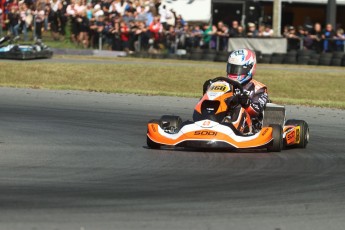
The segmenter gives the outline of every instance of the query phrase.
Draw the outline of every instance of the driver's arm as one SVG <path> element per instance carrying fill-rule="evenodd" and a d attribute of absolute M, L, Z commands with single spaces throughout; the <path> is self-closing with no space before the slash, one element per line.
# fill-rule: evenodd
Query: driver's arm
<path fill-rule="evenodd" d="M 256 117 L 263 113 L 264 110 L 268 101 L 267 87 L 264 87 L 255 92 L 250 98 L 250 103 L 246 110 L 249 114 L 252 117 Z"/>

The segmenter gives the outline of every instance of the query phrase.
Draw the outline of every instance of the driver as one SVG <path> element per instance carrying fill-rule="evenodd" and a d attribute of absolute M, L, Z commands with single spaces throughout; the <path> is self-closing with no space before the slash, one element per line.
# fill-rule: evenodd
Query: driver
<path fill-rule="evenodd" d="M 228 59 L 226 69 L 228 78 L 238 81 L 243 87 L 244 91 L 242 94 L 238 94 L 238 101 L 241 106 L 247 111 L 251 118 L 252 122 L 253 128 L 257 130 L 261 129 L 262 125 L 263 116 L 263 112 L 265 108 L 268 101 L 267 87 L 263 84 L 253 79 L 256 69 L 256 56 L 254 51 L 247 49 L 239 49 L 231 52 Z M 204 83 L 204 92 L 212 82 L 211 78 Z"/>

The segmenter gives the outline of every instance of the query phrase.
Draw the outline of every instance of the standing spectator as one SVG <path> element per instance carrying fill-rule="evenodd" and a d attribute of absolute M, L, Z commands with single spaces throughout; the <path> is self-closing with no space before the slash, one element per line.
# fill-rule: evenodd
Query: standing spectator
<path fill-rule="evenodd" d="M 96 19 L 95 17 L 95 21 L 90 27 L 90 28 L 93 32 L 93 36 L 92 41 L 93 41 L 92 46 L 93 48 L 97 48 L 100 46 L 100 42 L 103 42 L 103 35 L 106 23 L 106 21 L 104 15 L 99 15 Z"/>
<path fill-rule="evenodd" d="M 232 25 L 230 29 L 229 30 L 229 37 L 237 37 L 238 35 L 238 28 L 239 24 L 237 20 L 233 20 L 232 23 Z"/>
<path fill-rule="evenodd" d="M 151 31 L 152 37 L 151 37 L 153 40 L 154 48 L 157 50 L 160 37 L 160 33 L 162 32 L 163 28 L 160 22 L 160 17 L 155 15 L 154 20 L 150 25 L 149 28 L 150 33 Z"/>
<path fill-rule="evenodd" d="M 146 22 L 147 20 L 147 12 L 145 12 L 144 7 L 145 6 L 141 6 L 141 10 L 142 9 L 137 15 L 135 19 L 138 21 Z"/>
<path fill-rule="evenodd" d="M 168 14 L 167 17 L 167 25 L 168 27 L 173 26 L 177 25 L 176 24 L 177 19 L 176 12 L 172 9 L 170 9 L 167 14 Z"/>
<path fill-rule="evenodd" d="M 322 39 L 324 39 L 323 46 L 323 51 L 326 52 L 331 52 L 335 51 L 336 47 L 335 46 L 335 41 L 332 39 L 336 38 L 336 34 L 333 28 L 332 24 L 328 23 L 330 24 L 327 24 L 325 30 L 324 30 L 322 35 Z"/>
<path fill-rule="evenodd" d="M 60 36 L 61 39 L 64 40 L 66 33 L 66 28 L 68 17 L 66 10 L 67 8 L 67 4 L 66 0 L 61 0 L 58 5 L 57 15 L 59 24 L 58 25 L 59 28 L 58 28 Z"/>
<path fill-rule="evenodd" d="M 309 50 L 313 49 L 313 40 L 310 34 L 310 30 L 309 32 L 310 29 L 305 28 L 303 40 L 303 48 Z"/>
<path fill-rule="evenodd" d="M 258 31 L 258 37 L 263 37 L 263 36 L 265 29 L 265 25 L 261 24 L 260 26 L 259 24 Z M 288 34 L 287 32 L 286 36 Z"/>
<path fill-rule="evenodd" d="M 227 50 L 228 41 L 229 37 L 229 30 L 227 26 L 221 21 L 220 20 L 217 24 L 217 30 L 216 34 L 218 38 L 217 39 L 219 42 L 218 46 L 219 50 Z"/>
<path fill-rule="evenodd" d="M 193 48 L 197 48 L 200 47 L 200 43 L 202 39 L 203 29 L 202 31 L 199 25 L 196 25 L 192 30 L 192 40 Z"/>
<path fill-rule="evenodd" d="M 42 32 L 45 15 L 44 7 L 44 3 L 40 2 L 37 2 L 37 5 L 35 13 L 35 22 L 36 26 L 35 29 L 35 40 L 40 41 L 42 38 Z"/>
<path fill-rule="evenodd" d="M 138 37 L 136 33 L 136 32 L 138 29 L 139 28 L 138 25 L 139 22 L 134 20 L 131 20 L 129 23 L 129 49 L 130 51 L 128 52 L 132 53 L 135 49 L 135 45 L 134 47 L 135 41 L 139 40 L 138 39 Z"/>
<path fill-rule="evenodd" d="M 0 9 L 0 37 L 2 37 L 2 33 L 3 19 L 3 14 L 2 16 L 3 12 L 1 8 Z"/>
<path fill-rule="evenodd" d="M 104 13 L 105 17 L 108 17 L 111 12 L 110 13 L 110 9 L 111 1 L 109 0 L 105 0 L 101 1 L 100 5 L 102 10 Z"/>
<path fill-rule="evenodd" d="M 186 49 L 190 50 L 192 47 L 193 42 L 192 39 L 192 29 L 191 31 L 192 27 L 187 23 L 186 22 L 183 26 L 184 42 L 184 44 L 182 48 L 185 49 Z"/>
<path fill-rule="evenodd" d="M 182 16 L 183 15 L 179 15 L 176 17 L 175 24 L 175 25 L 179 23 L 181 23 L 182 26 L 186 23 Z"/>
<path fill-rule="evenodd" d="M 9 28 L 12 35 L 12 36 L 17 37 L 19 34 L 19 21 L 20 19 L 19 15 L 18 8 L 14 6 L 12 6 L 10 11 L 8 15 L 9 24 Z"/>
<path fill-rule="evenodd" d="M 113 45 L 114 41 L 114 37 L 112 33 L 112 32 L 114 28 L 114 17 L 106 17 L 103 33 L 103 37 L 104 43 L 102 45 L 103 49 L 108 50 L 112 50 Z"/>
<path fill-rule="evenodd" d="M 47 15 L 48 23 L 51 33 L 52 38 L 55 40 L 59 40 L 59 27 L 58 16 L 56 12 L 52 10 L 52 9 L 49 3 L 45 7 L 45 14 Z"/>
<path fill-rule="evenodd" d="M 126 5 L 125 11 L 128 11 L 132 13 L 133 15 L 136 11 L 136 10 L 135 6 L 134 6 L 132 1 L 128 0 L 127 3 L 127 7 Z"/>
<path fill-rule="evenodd" d="M 70 21 L 71 31 L 71 36 L 70 38 L 73 43 L 77 43 L 78 27 L 76 19 L 77 17 L 77 9 L 78 5 L 75 2 L 75 0 L 71 0 L 69 5 L 67 6 L 66 11 L 67 14 Z"/>
<path fill-rule="evenodd" d="M 124 15 L 122 17 L 122 21 L 123 21 L 125 22 L 127 26 L 129 26 L 129 22 L 136 19 L 134 17 L 132 11 L 126 10 Z"/>
<path fill-rule="evenodd" d="M 24 41 L 28 41 L 28 29 L 30 26 L 32 22 L 32 17 L 31 12 L 28 8 L 26 2 L 25 4 L 24 2 L 20 4 L 20 28 L 24 36 Z"/>
<path fill-rule="evenodd" d="M 248 25 L 247 33 L 247 37 L 251 37 L 253 38 L 258 37 L 259 33 L 257 29 L 256 30 L 256 26 L 255 23 L 249 22 Z"/>
<path fill-rule="evenodd" d="M 322 33 L 322 29 L 321 24 L 317 22 L 318 23 L 315 23 L 313 28 L 311 32 L 310 33 L 310 37 L 311 37 L 313 41 L 312 48 L 314 50 L 318 53 L 321 53 L 323 50 Z"/>
<path fill-rule="evenodd" d="M 120 24 L 120 35 L 122 47 L 122 50 L 126 52 L 129 52 L 129 29 L 127 25 L 124 21 L 121 21 Z"/>
<path fill-rule="evenodd" d="M 50 1 L 51 9 L 55 12 L 57 12 L 58 8 L 59 5 L 61 1 L 59 0 L 52 0 Z"/>
<path fill-rule="evenodd" d="M 245 37 L 245 31 L 242 25 L 239 25 L 237 28 L 237 33 L 236 37 Z"/>
<path fill-rule="evenodd" d="M 296 33 L 299 38 L 303 39 L 305 36 L 305 30 L 303 26 L 301 25 L 299 26 L 298 27 L 297 33 Z"/>
<path fill-rule="evenodd" d="M 298 50 L 300 46 L 300 39 L 297 35 L 296 30 L 294 26 L 289 26 L 288 31 L 287 35 L 286 33 L 286 37 L 288 40 L 288 51 L 293 50 Z"/>
<path fill-rule="evenodd" d="M 167 26 L 168 12 L 170 12 L 166 9 L 166 5 L 161 5 L 159 8 L 160 22 L 165 30 L 169 29 L 168 28 Z"/>
<path fill-rule="evenodd" d="M 283 31 L 282 36 L 284 37 L 288 37 L 289 31 L 289 27 L 290 26 L 286 25 L 283 27 Z"/>
<path fill-rule="evenodd" d="M 217 29 L 214 25 L 210 25 L 204 24 L 203 28 L 204 30 L 202 37 L 201 45 L 201 48 L 208 49 L 211 45 L 210 43 L 213 35 L 216 33 Z"/>
<path fill-rule="evenodd" d="M 176 52 L 176 40 L 177 38 L 175 28 L 172 26 L 171 25 L 166 33 L 166 45 L 165 45 L 167 48 L 169 53 L 172 54 Z"/>
<path fill-rule="evenodd" d="M 86 9 L 79 14 L 79 15 L 77 19 L 79 30 L 78 39 L 78 43 L 81 44 L 82 44 L 83 48 L 88 48 L 89 46 L 89 35 L 88 37 L 89 31 L 89 20 L 87 16 Z"/>
<path fill-rule="evenodd" d="M 344 31 L 342 28 L 338 28 L 337 30 L 336 37 L 337 41 L 336 39 L 336 51 L 344 51 L 345 40 L 345 36 Z"/>
<path fill-rule="evenodd" d="M 141 21 L 139 21 L 138 24 L 138 28 L 136 32 L 136 33 L 138 37 L 138 41 L 139 42 L 135 43 L 136 50 L 142 50 L 140 49 L 148 50 L 149 46 L 150 33 L 147 27 L 146 26 L 145 22 Z"/>
<path fill-rule="evenodd" d="M 147 11 L 145 11 L 146 13 L 146 26 L 149 27 L 154 20 L 154 15 L 151 9 Z"/>
<path fill-rule="evenodd" d="M 122 16 L 124 15 L 126 7 L 127 7 L 127 2 L 124 0 L 114 0 L 114 3 L 112 5 L 115 9 L 116 12 Z M 112 10 L 114 10 L 113 8 Z"/>
<path fill-rule="evenodd" d="M 97 21 L 98 19 L 98 17 L 104 16 L 104 13 L 102 9 L 101 8 L 100 4 L 96 4 L 94 7 L 93 15 Z"/>
<path fill-rule="evenodd" d="M 265 29 L 262 34 L 263 37 L 273 37 L 274 32 L 270 25 L 265 25 Z"/>

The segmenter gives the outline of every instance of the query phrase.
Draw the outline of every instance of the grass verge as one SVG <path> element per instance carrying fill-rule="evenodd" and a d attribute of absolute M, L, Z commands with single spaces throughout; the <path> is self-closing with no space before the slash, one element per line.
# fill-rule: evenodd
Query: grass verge
<path fill-rule="evenodd" d="M 200 97 L 203 83 L 206 79 L 224 75 L 224 63 L 211 63 L 201 62 L 148 60 L 127 58 L 101 58 L 112 62 L 103 64 L 91 63 L 55 63 L 33 62 L 0 62 L 0 86 L 55 89 L 92 91 L 112 93 L 132 93 L 150 95 L 163 95 L 189 97 Z M 257 70 L 256 79 L 266 84 L 269 90 L 270 97 L 275 103 L 290 104 L 297 104 L 345 109 L 345 94 L 342 86 L 345 85 L 345 69 L 340 67 L 335 71 L 320 67 L 306 67 L 302 71 L 298 71 L 300 67 L 294 68 L 290 66 L 275 66 L 271 68 L 262 64 Z"/>

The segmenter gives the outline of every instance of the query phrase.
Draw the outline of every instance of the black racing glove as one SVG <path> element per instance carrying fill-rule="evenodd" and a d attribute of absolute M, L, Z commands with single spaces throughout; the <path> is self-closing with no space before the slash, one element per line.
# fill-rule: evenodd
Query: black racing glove
<path fill-rule="evenodd" d="M 205 94 L 209 86 L 213 83 L 212 79 L 209 79 L 205 81 L 203 85 L 203 96 Z"/>
<path fill-rule="evenodd" d="M 251 102 L 251 101 L 247 94 L 244 92 L 245 93 L 238 94 L 237 99 L 238 97 L 238 103 L 241 104 L 242 107 L 244 108 L 248 108 Z"/>

